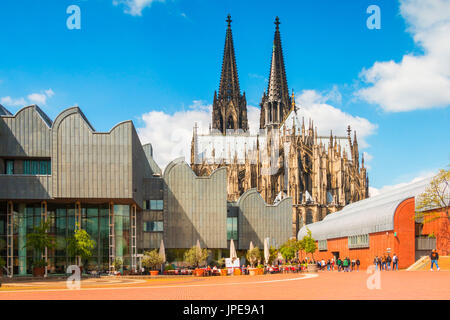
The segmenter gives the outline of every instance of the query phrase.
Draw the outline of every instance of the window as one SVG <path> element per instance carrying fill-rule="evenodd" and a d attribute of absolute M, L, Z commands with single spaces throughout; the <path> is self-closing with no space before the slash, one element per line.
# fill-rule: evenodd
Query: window
<path fill-rule="evenodd" d="M 143 225 L 143 231 L 146 232 L 162 232 L 163 230 L 163 221 L 145 221 Z"/>
<path fill-rule="evenodd" d="M 237 241 L 238 239 L 238 218 L 236 217 L 228 217 L 227 220 L 227 240 L 231 240 L 232 239 Z"/>
<path fill-rule="evenodd" d="M 318 240 L 318 247 L 319 251 L 326 251 L 327 249 L 327 240 Z"/>
<path fill-rule="evenodd" d="M 5 173 L 10 175 L 14 174 L 14 161 L 12 160 L 7 160 L 5 161 L 6 167 L 6 171 Z"/>
<path fill-rule="evenodd" d="M 364 235 L 360 235 L 350 236 L 348 238 L 348 247 L 349 249 L 358 248 L 365 248 L 369 247 L 369 235 L 367 234 L 362 234 Z"/>
<path fill-rule="evenodd" d="M 23 172 L 24 174 L 37 175 L 50 175 L 51 173 L 51 161 L 49 160 L 25 160 L 23 163 Z"/>
<path fill-rule="evenodd" d="M 144 200 L 143 205 L 143 209 L 146 210 L 160 210 L 160 211 L 164 209 L 163 204 L 163 200 Z"/>

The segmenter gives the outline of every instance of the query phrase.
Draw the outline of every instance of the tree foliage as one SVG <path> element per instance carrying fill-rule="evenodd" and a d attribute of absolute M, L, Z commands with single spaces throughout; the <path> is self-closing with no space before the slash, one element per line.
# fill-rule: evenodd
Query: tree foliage
<path fill-rule="evenodd" d="M 33 249 L 35 252 L 35 262 L 40 261 L 46 247 L 50 249 L 54 247 L 55 243 L 54 239 L 48 232 L 50 226 L 50 222 L 41 221 L 40 225 L 34 227 L 32 232 L 28 233 L 26 236 L 26 243 L 25 247 Z"/>
<path fill-rule="evenodd" d="M 163 259 L 156 249 L 155 250 L 149 251 L 144 252 L 144 256 L 142 258 L 142 265 L 147 268 L 149 268 L 153 270 L 158 266 L 164 263 Z"/>
<path fill-rule="evenodd" d="M 424 224 L 435 220 L 441 218 L 441 212 L 433 209 L 443 209 L 446 217 L 450 221 L 449 209 L 450 203 L 450 170 L 441 169 L 437 175 L 433 177 L 425 191 L 416 198 L 416 219 L 423 220 Z"/>
<path fill-rule="evenodd" d="M 312 255 L 316 252 L 317 248 L 316 241 L 312 236 L 312 232 L 307 227 L 307 235 L 303 237 L 303 239 L 299 241 L 299 248 L 307 253 L 311 253 Z"/>
<path fill-rule="evenodd" d="M 78 228 L 77 227 L 74 233 L 68 240 L 68 251 L 69 255 L 76 257 L 81 257 L 81 259 L 86 259 L 92 256 L 93 250 L 96 244 L 96 243 L 87 232 L 88 231 Z"/>
<path fill-rule="evenodd" d="M 258 247 L 254 247 L 253 249 L 247 251 L 246 258 L 250 263 L 252 267 L 260 260 L 261 260 L 261 253 L 259 248 Z"/>
<path fill-rule="evenodd" d="M 202 264 L 206 263 L 206 261 L 209 255 L 209 251 L 206 249 L 200 249 L 196 246 L 193 246 L 193 247 L 186 251 L 184 255 L 184 260 L 190 265 L 196 267 L 200 266 Z"/>
<path fill-rule="evenodd" d="M 285 261 L 291 261 L 296 258 L 297 253 L 300 249 L 300 242 L 295 239 L 289 239 L 289 240 L 282 244 L 279 250 L 282 256 Z"/>

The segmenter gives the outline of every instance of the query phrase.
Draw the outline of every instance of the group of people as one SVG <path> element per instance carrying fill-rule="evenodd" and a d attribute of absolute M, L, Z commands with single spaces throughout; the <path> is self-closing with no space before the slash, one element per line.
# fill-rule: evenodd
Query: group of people
<path fill-rule="evenodd" d="M 317 265 L 319 269 L 320 270 L 325 271 L 325 270 L 329 271 L 333 271 L 337 269 L 338 272 L 343 271 L 345 272 L 358 271 L 361 263 L 359 259 L 358 258 L 350 260 L 350 259 L 351 258 L 347 257 L 344 259 L 339 258 L 336 260 L 333 258 L 326 261 L 323 258 L 321 261 L 317 261 Z"/>
<path fill-rule="evenodd" d="M 389 253 L 386 255 L 378 257 L 377 255 L 374 259 L 374 262 L 375 268 L 379 268 L 380 271 L 385 270 L 389 271 L 390 270 L 395 271 L 393 270 L 398 270 L 398 264 L 399 260 L 397 255 L 395 254 L 391 257 Z M 391 265 L 392 263 L 392 267 L 391 269 Z"/>

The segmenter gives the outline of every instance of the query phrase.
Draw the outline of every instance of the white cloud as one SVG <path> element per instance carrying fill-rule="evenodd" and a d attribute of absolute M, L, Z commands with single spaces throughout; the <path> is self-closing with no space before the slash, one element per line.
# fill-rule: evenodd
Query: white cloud
<path fill-rule="evenodd" d="M 342 136 L 346 135 L 348 125 L 357 132 L 358 143 L 361 148 L 367 148 L 368 144 L 366 138 L 376 132 L 377 125 L 364 118 L 347 113 L 338 108 L 327 103 L 328 101 L 341 102 L 342 96 L 335 86 L 331 91 L 322 93 L 312 90 L 303 90 L 301 94 L 296 97 L 296 103 L 300 117 L 304 117 L 306 122 L 311 118 L 318 130 L 318 135 L 328 136 L 331 129 L 334 135 Z"/>
<path fill-rule="evenodd" d="M 171 161 L 179 157 L 185 157 L 186 162 L 190 163 L 190 149 L 193 130 L 193 126 L 197 121 L 198 133 L 207 132 L 211 118 L 211 105 L 207 105 L 199 101 L 194 101 L 193 105 L 187 110 L 175 112 L 174 114 L 170 114 L 160 111 L 151 111 L 142 115 L 142 119 L 145 126 L 137 129 L 140 138 L 142 143 L 151 143 L 154 150 L 155 161 L 163 168 Z"/>
<path fill-rule="evenodd" d="M 144 127 L 138 128 L 137 131 L 142 144 L 151 143 L 153 147 L 155 161 L 163 168 L 171 161 L 179 157 L 184 157 L 187 162 L 190 162 L 191 143 L 194 124 L 197 123 L 199 134 L 204 133 L 208 133 L 211 120 L 211 114 L 212 106 L 200 101 L 194 101 L 192 105 L 186 110 L 176 112 L 173 114 L 169 114 L 162 111 L 151 111 L 142 115 L 141 119 L 144 123 Z M 247 113 L 250 132 L 255 134 L 259 129 L 259 108 L 251 106 L 247 106 Z"/>
<path fill-rule="evenodd" d="M 387 112 L 397 112 L 450 106 L 450 0 L 401 0 L 400 13 L 405 19 L 409 26 L 408 30 L 413 36 L 415 43 L 423 49 L 424 53 L 420 55 L 406 54 L 399 63 L 393 61 L 377 62 L 370 68 L 361 72 L 360 76 L 369 86 L 356 92 L 357 96 L 373 104 L 377 104 Z"/>
<path fill-rule="evenodd" d="M 27 97 L 30 102 L 33 103 L 40 105 L 46 105 L 46 102 L 47 98 L 46 94 L 42 93 L 33 93 L 27 96 Z"/>
<path fill-rule="evenodd" d="M 9 96 L 7 96 L 0 98 L 0 103 L 5 106 L 12 107 L 23 107 L 27 105 L 33 104 L 42 105 L 40 106 L 46 105 L 47 101 L 47 99 L 53 97 L 55 93 L 52 89 L 47 89 L 49 90 L 44 90 L 44 92 L 38 93 L 32 93 L 28 95 L 26 99 L 22 97 L 18 98 L 12 98 Z"/>
<path fill-rule="evenodd" d="M 393 190 L 404 187 L 407 185 L 433 176 L 436 175 L 437 171 L 426 171 L 419 173 L 417 176 L 410 180 L 393 185 L 387 185 L 380 188 L 370 187 L 369 185 L 369 193 L 370 197 L 385 193 L 390 192 Z"/>
<path fill-rule="evenodd" d="M 118 5 L 124 5 L 125 7 L 124 12 L 133 16 L 142 16 L 142 10 L 147 7 L 149 7 L 155 2 L 163 2 L 166 0 L 113 0 L 113 4 L 117 6 Z"/>
<path fill-rule="evenodd" d="M 8 107 L 18 107 L 25 106 L 26 104 L 26 102 L 24 98 L 20 98 L 14 99 L 9 96 L 4 97 L 0 98 L 0 104 L 1 104 Z"/>

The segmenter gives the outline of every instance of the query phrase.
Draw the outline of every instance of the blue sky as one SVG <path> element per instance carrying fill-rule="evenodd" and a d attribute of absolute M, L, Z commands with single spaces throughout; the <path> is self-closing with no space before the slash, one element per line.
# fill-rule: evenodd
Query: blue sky
<path fill-rule="evenodd" d="M 378 189 L 410 180 L 446 166 L 450 159 L 449 106 L 450 61 L 448 36 L 437 28 L 434 19 L 446 28 L 450 25 L 450 9 L 445 0 L 432 0 L 426 9 L 418 0 L 391 1 L 363 0 L 335 1 L 253 1 L 171 0 L 161 1 L 139 0 L 143 7 L 133 7 L 134 0 L 37 1 L 31 0 L 4 0 L 0 6 L 0 31 L 2 42 L 0 65 L 0 102 L 13 113 L 25 104 L 37 102 L 52 119 L 68 106 L 79 105 L 97 131 L 107 131 L 120 121 L 133 119 L 143 140 L 158 140 L 156 116 L 161 116 L 168 121 L 165 130 L 182 125 L 177 119 L 198 115 L 207 117 L 214 91 L 218 88 L 226 25 L 226 15 L 230 12 L 241 87 L 246 93 L 248 106 L 257 107 L 267 83 L 274 28 L 274 17 L 279 16 L 289 87 L 294 89 L 300 103 L 305 101 L 305 93 L 315 92 L 317 98 L 309 104 L 318 106 L 325 105 L 342 112 L 337 129 L 347 127 L 346 119 L 353 121 L 364 143 L 371 186 Z M 81 8 L 81 30 L 70 30 L 66 27 L 67 7 L 74 4 Z M 381 10 L 381 30 L 369 30 L 366 25 L 368 5 L 377 4 Z M 161 141 L 152 141 L 156 153 L 171 144 Z M 196 119 L 184 122 L 189 131 Z M 322 117 L 317 114 L 316 125 L 320 128 Z"/>

